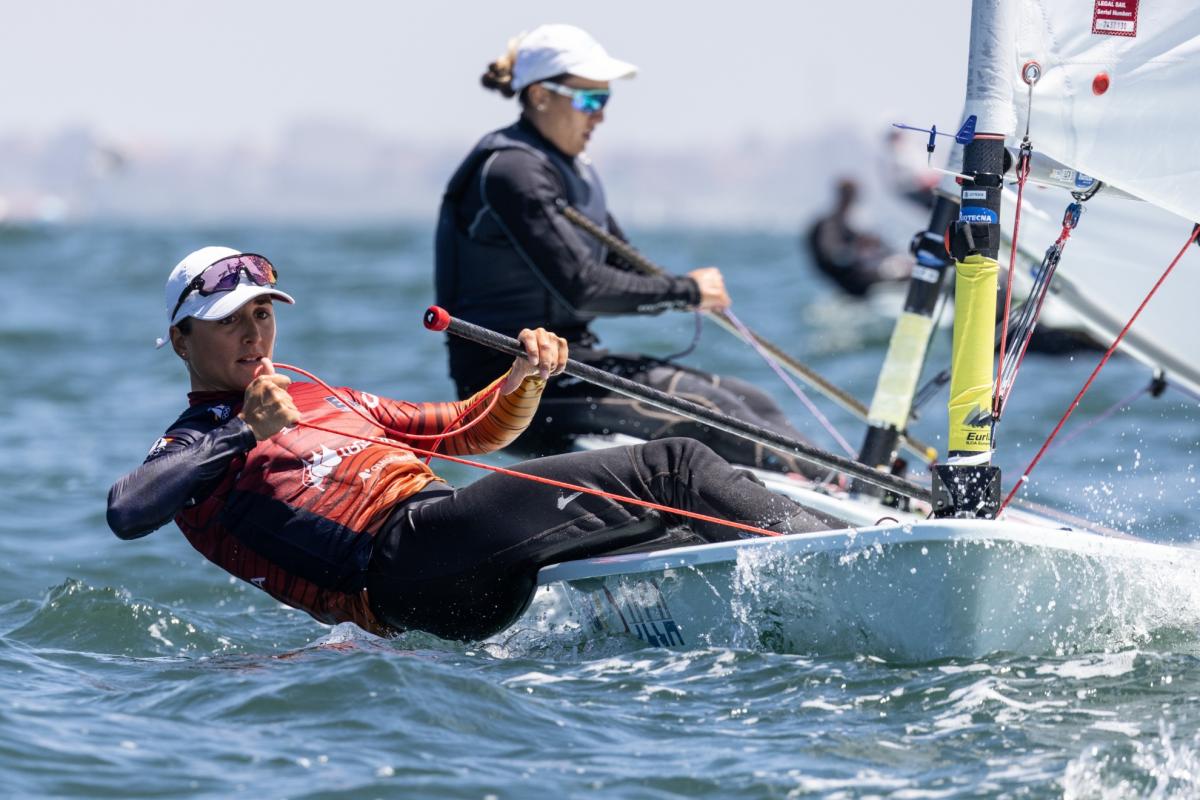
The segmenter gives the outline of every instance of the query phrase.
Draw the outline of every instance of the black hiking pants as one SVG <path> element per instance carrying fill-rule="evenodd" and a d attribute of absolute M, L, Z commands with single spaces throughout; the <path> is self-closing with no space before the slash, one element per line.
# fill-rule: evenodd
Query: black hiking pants
<path fill-rule="evenodd" d="M 535 591 L 538 570 L 546 565 L 630 549 L 725 541 L 751 535 L 727 526 L 688 519 L 495 472 L 464 488 L 427 491 L 416 496 L 394 513 L 377 538 L 367 583 L 375 614 L 395 629 L 420 629 L 445 638 L 468 640 L 483 638 L 512 624 L 527 607 Z M 789 499 L 768 490 L 745 471 L 734 468 L 703 444 L 687 438 L 668 438 L 641 445 L 551 456 L 520 463 L 515 470 L 782 532 L 799 532 L 846 527 L 842 522 L 808 510 Z"/>

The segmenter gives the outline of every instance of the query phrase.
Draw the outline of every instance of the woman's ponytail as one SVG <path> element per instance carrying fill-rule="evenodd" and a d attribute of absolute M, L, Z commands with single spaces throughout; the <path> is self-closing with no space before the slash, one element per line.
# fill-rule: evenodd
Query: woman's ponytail
<path fill-rule="evenodd" d="M 487 89 L 499 92 L 505 98 L 512 98 L 517 93 L 512 89 L 513 69 L 516 58 L 517 49 L 521 36 L 517 36 L 509 40 L 506 52 L 488 65 L 486 72 L 481 77 L 481 84 Z"/>

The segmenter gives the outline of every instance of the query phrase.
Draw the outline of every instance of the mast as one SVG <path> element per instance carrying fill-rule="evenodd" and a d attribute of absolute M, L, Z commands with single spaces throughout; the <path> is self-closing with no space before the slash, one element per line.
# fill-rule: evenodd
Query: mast
<path fill-rule="evenodd" d="M 958 197 L 950 194 L 952 190 L 943 185 L 937 191 L 927 228 L 913 239 L 913 253 L 915 260 L 902 312 L 896 322 L 868 413 L 868 428 L 858 457 L 860 462 L 882 471 L 889 471 L 896 459 L 901 436 L 906 430 L 918 381 L 923 367 L 934 321 L 933 315 L 951 259 L 945 247 L 945 233 L 959 213 Z M 853 488 L 861 494 L 879 495 L 878 487 L 856 481 Z"/>
<path fill-rule="evenodd" d="M 965 113 L 978 116 L 976 137 L 964 147 L 962 172 L 973 179 L 962 183 L 960 216 L 951 229 L 951 252 L 955 259 L 955 314 L 949 408 L 948 459 L 933 468 L 932 492 L 935 517 L 994 518 L 1000 506 L 1000 469 L 991 464 L 992 445 L 993 341 L 996 312 L 1002 178 L 1005 168 L 1005 137 L 1013 132 L 1016 122 L 1012 104 L 1014 72 L 1013 56 L 1020 4 L 1005 0 L 974 0 L 972 14 Z"/>

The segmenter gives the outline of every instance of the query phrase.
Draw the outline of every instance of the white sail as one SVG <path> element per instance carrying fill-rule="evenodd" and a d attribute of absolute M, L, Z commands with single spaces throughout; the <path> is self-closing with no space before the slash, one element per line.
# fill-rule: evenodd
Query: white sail
<path fill-rule="evenodd" d="M 1051 295 L 1069 305 L 1096 339 L 1106 345 L 1114 340 L 1167 265 L 1183 245 L 1191 226 L 1187 221 L 1150 204 L 1110 197 L 1102 192 L 1085 204 L 1085 213 L 1066 247 L 1052 284 Z M 1181 385 L 1200 394 L 1200 353 L 1194 343 L 1200 340 L 1200 314 L 1196 310 L 1196 298 L 1200 296 L 1200 247 L 1185 256 L 1141 315 L 1122 343 L 1121 350 L 1155 369 L 1162 370 L 1168 382 Z M 1019 236 L 1018 270 L 1027 274 L 1039 264 L 1044 251 L 1060 234 L 1062 212 L 1071 198 L 1065 192 L 1028 190 Z M 1011 234 L 1012 203 L 1002 208 L 1002 222 Z M 1031 212 L 1031 208 L 1046 212 L 1044 216 Z M 1007 247 L 1000 256 L 1007 264 Z"/>
<path fill-rule="evenodd" d="M 1014 146 L 1028 127 L 1035 152 L 1063 165 L 1056 183 L 1085 191 L 1094 178 L 1121 191 L 1103 190 L 1087 203 L 1087 212 L 1067 247 L 1054 281 L 1054 292 L 1076 310 L 1096 337 L 1106 343 L 1114 339 L 1200 219 L 1200 151 L 1193 143 L 1200 116 L 1196 101 L 1200 78 L 1200 6 L 1192 0 L 1161 0 L 1151 3 L 1128 0 L 1022 0 L 1004 5 L 999 18 L 1018 12 L 1018 22 L 986 23 L 1008 35 L 1015 28 L 1009 59 L 991 62 L 1001 75 L 984 76 L 987 81 L 1009 92 L 1014 128 L 1000 129 Z M 1200 318 L 1191 306 L 1200 289 L 1200 253 L 1187 256 L 1136 322 L 1122 350 L 1165 372 L 1168 379 L 1200 392 L 1200 354 L 1192 344 L 1200 337 Z M 1022 217 L 1020 248 L 1036 261 L 1059 233 L 1062 210 L 1071 199 L 1062 191 L 1026 193 L 1050 219 L 1027 213 Z M 1019 79 L 1024 65 L 1037 61 L 1041 74 L 1032 91 Z M 1011 230 L 1012 205 L 1004 209 L 1006 229 Z M 1136 203 L 1118 197 L 1131 195 L 1147 202 Z M 997 110 L 992 116 L 1004 122 L 1006 116 Z"/>
<path fill-rule="evenodd" d="M 1196 102 L 1200 85 L 1200 6 L 1193 0 L 1021 0 L 1021 12 L 1010 74 L 1018 77 L 1025 62 L 1037 61 L 1042 74 L 1032 93 L 1032 111 L 1027 113 L 1027 89 L 1018 79 L 1012 105 L 1016 113 L 1016 129 L 1001 132 L 1022 136 L 1027 120 L 1036 149 L 1065 164 L 1191 221 L 1200 221 L 1200 150 L 1195 145 L 1200 112 Z"/>

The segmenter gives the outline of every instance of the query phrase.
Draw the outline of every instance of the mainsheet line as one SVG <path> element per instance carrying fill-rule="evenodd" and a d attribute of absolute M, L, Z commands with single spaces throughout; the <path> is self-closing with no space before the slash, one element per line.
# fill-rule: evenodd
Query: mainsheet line
<path fill-rule="evenodd" d="M 639 499 L 608 492 L 595 488 L 523 473 L 513 470 L 417 447 L 393 440 L 362 435 L 356 437 L 383 446 L 405 450 L 417 455 L 440 459 L 576 492 L 580 492 L 628 504 L 635 505 L 674 515 L 725 526 L 763 536 L 781 536 L 779 532 Z M 355 413 L 372 425 L 380 425 L 379 421 L 364 413 L 351 398 L 342 397 L 337 390 L 310 372 L 289 364 L 275 363 L 276 368 L 294 372 L 313 381 L 343 402 Z M 298 426 L 345 437 L 346 432 L 298 421 Z M 437 436 L 412 435 L 412 438 L 443 440 L 447 435 L 458 431 L 448 430 Z M 479 421 L 484 415 L 457 430 L 463 430 Z"/>

